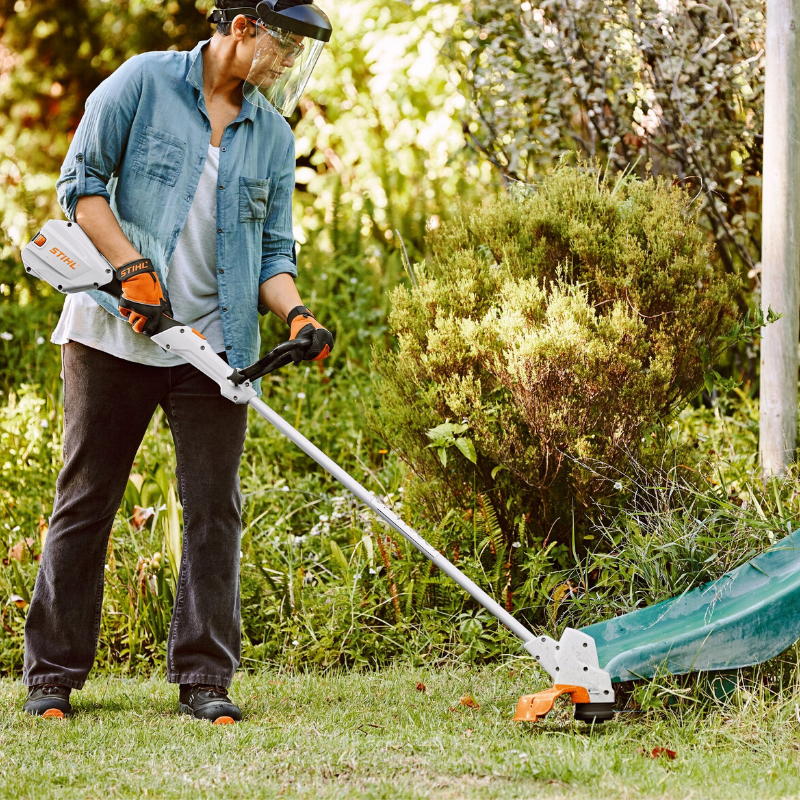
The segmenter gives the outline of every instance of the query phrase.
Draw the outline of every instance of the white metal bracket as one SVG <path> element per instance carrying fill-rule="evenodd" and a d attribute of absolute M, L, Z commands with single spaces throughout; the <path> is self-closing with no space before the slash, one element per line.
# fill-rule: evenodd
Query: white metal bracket
<path fill-rule="evenodd" d="M 594 638 L 575 629 L 567 628 L 558 642 L 548 636 L 539 636 L 525 642 L 524 646 L 550 676 L 555 684 L 580 686 L 587 690 L 591 702 L 609 703 L 614 701 L 614 694 L 609 673 L 600 668 Z"/>

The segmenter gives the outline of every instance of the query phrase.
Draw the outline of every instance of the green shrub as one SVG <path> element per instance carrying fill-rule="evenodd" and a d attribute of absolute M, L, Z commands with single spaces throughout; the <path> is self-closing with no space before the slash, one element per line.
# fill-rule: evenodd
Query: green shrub
<path fill-rule="evenodd" d="M 721 339 L 734 322 L 734 279 L 723 277 L 715 266 L 686 193 L 663 180 L 620 178 L 612 186 L 594 167 L 561 165 L 536 188 L 478 206 L 463 205 L 455 217 L 427 237 L 429 259 L 419 266 L 414 287 L 395 289 L 389 324 L 400 345 L 391 357 L 375 350 L 373 365 L 378 374 L 376 424 L 415 473 L 412 494 L 433 521 L 453 520 L 454 536 L 475 535 L 476 516 L 486 535 L 485 547 L 500 561 L 507 579 L 506 603 L 514 582 L 514 556 L 525 539 L 556 542 L 562 553 L 580 528 L 581 515 L 612 488 L 615 474 L 633 456 L 641 457 L 645 436 L 702 388 L 706 369 L 723 347 Z"/>

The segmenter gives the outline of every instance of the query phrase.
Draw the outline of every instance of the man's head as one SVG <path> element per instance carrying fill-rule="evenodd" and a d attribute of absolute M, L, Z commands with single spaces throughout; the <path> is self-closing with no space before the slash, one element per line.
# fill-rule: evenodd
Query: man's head
<path fill-rule="evenodd" d="M 218 25 L 215 35 L 229 53 L 228 63 L 235 75 L 244 81 L 245 97 L 256 103 L 260 93 L 286 117 L 292 113 L 325 44 L 330 38 L 332 29 L 326 15 L 309 0 L 220 0 L 208 20 Z"/>
<path fill-rule="evenodd" d="M 226 33 L 214 32 L 223 39 L 231 56 L 228 62 L 230 70 L 240 79 L 267 89 L 288 70 L 294 68 L 296 56 L 304 49 L 303 37 L 292 35 L 277 37 L 273 31 L 266 29 L 261 22 L 246 15 L 238 14 L 230 22 L 220 23 L 226 27 Z"/>

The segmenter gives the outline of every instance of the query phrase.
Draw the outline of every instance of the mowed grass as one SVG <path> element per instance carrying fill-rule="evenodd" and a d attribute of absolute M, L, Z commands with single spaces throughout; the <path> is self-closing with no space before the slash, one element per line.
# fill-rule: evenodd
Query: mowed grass
<path fill-rule="evenodd" d="M 681 709 L 652 715 L 622 714 L 616 721 L 594 729 L 571 720 L 571 709 L 560 706 L 547 722 L 534 725 L 511 721 L 518 696 L 545 687 L 532 674 L 507 667 L 437 670 L 401 667 L 369 674 L 350 672 L 322 675 L 287 675 L 269 671 L 236 679 L 231 692 L 247 718 L 237 726 L 213 726 L 177 714 L 175 688 L 158 679 L 95 678 L 74 698 L 75 714 L 64 722 L 30 718 L 20 711 L 25 692 L 18 680 L 0 680 L 0 793 L 3 798 L 274 798 L 696 798 L 771 798 L 800 796 L 800 760 L 795 700 L 748 695 L 729 706 Z M 658 746 L 676 751 L 676 758 L 649 756 Z M 480 707 L 470 708 L 460 700 L 469 693 Z"/>

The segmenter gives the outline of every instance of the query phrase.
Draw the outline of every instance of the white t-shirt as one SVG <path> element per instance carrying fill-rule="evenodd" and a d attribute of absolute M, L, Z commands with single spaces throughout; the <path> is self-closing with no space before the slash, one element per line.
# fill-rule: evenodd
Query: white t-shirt
<path fill-rule="evenodd" d="M 203 334 L 217 354 L 225 350 L 220 313 L 216 272 L 216 194 L 220 149 L 209 145 L 208 154 L 188 216 L 169 265 L 166 290 L 175 318 Z M 185 362 L 180 357 L 167 353 L 145 337 L 134 332 L 129 323 L 114 316 L 102 308 L 84 292 L 67 296 L 61 316 L 51 338 L 52 342 L 59 345 L 75 341 L 129 361 L 156 366 L 174 366 Z"/>

